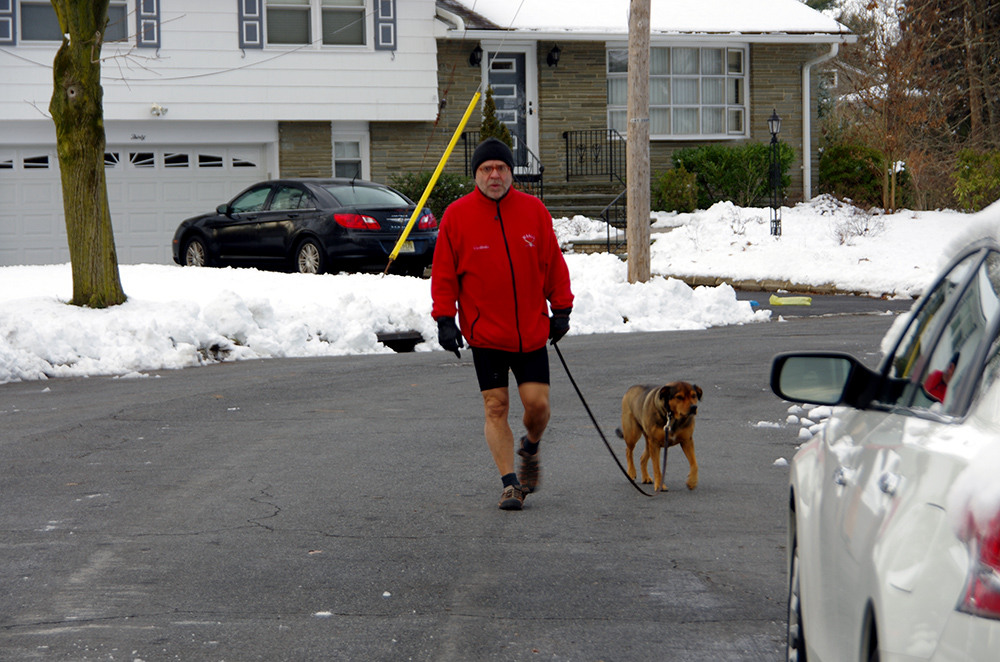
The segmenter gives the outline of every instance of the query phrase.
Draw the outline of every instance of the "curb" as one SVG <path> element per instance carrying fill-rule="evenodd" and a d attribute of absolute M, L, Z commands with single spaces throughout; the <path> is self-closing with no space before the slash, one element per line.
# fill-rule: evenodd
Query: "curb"
<path fill-rule="evenodd" d="M 679 279 L 692 287 L 703 286 L 713 287 L 725 284 L 732 286 L 735 290 L 745 291 L 785 292 L 808 295 L 844 295 L 861 296 L 878 299 L 885 299 L 895 297 L 895 293 L 881 293 L 877 294 L 865 291 L 842 289 L 833 284 L 799 284 L 788 281 L 768 279 L 760 280 L 738 279 L 732 279 L 724 277 L 698 276 L 682 276 L 664 275 L 664 277 Z"/>

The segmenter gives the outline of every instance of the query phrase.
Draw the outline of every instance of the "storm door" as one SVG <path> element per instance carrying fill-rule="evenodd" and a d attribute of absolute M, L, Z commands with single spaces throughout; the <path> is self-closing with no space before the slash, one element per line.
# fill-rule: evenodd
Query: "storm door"
<path fill-rule="evenodd" d="M 528 69 L 535 67 L 533 49 L 523 49 L 505 48 L 501 51 L 488 52 L 484 59 L 488 85 L 492 88 L 498 119 L 506 125 L 513 138 L 516 167 L 526 167 L 529 163 L 528 149 L 537 152 L 537 117 L 535 113 L 535 99 L 537 95 L 534 86 L 537 73 Z"/>

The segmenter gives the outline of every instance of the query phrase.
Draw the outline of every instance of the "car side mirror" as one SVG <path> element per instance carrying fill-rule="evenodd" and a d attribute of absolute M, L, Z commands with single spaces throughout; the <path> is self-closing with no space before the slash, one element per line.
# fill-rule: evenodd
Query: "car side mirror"
<path fill-rule="evenodd" d="M 231 209 L 228 203 L 224 203 L 219 205 L 216 209 L 217 213 L 229 217 L 231 214 Z"/>
<path fill-rule="evenodd" d="M 805 352 L 779 355 L 773 360 L 771 375 L 771 389 L 777 396 L 789 401 L 821 405 L 847 405 L 858 408 L 865 408 L 870 401 L 873 389 L 879 382 L 878 375 L 867 368 L 849 354 L 824 352 Z"/>

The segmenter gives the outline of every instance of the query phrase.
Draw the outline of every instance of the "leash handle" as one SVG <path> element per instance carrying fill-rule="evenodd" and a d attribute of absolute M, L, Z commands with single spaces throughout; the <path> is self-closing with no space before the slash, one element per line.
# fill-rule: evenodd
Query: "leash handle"
<path fill-rule="evenodd" d="M 613 449 L 607 440 L 576 382 L 572 375 L 568 366 L 557 343 L 553 343 L 556 352 L 572 385 L 599 435 L 618 467 L 633 486 L 637 490 L 645 496 L 652 498 L 653 494 L 649 493 L 644 490 L 628 475 L 627 471 L 617 457 Z"/>

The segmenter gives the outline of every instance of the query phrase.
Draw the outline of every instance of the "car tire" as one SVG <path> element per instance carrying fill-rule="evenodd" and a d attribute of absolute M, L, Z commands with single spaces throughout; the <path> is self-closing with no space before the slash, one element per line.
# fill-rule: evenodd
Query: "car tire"
<path fill-rule="evenodd" d="M 807 658 L 805 639 L 805 631 L 803 627 L 800 590 L 800 570 L 797 537 L 793 537 L 789 573 L 788 588 L 787 631 L 786 659 L 790 662 L 806 662 Z"/>
<path fill-rule="evenodd" d="M 182 257 L 184 266 L 200 267 L 209 266 L 211 263 L 207 249 L 202 239 L 198 237 L 194 237 L 189 239 L 185 242 Z"/>
<path fill-rule="evenodd" d="M 293 267 L 298 273 L 315 274 L 324 274 L 325 262 L 322 249 L 317 241 L 313 239 L 306 239 L 299 244 L 295 252 L 293 262 Z"/>
<path fill-rule="evenodd" d="M 409 263 L 404 265 L 400 270 L 401 274 L 406 276 L 422 278 L 426 268 L 424 265 L 420 264 Z"/>

